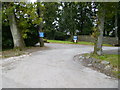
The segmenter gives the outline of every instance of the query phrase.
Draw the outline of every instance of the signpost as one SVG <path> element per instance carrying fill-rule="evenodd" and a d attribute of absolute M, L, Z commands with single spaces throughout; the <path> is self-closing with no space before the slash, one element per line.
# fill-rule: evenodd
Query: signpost
<path fill-rule="evenodd" d="M 73 36 L 73 39 L 75 43 L 77 42 L 78 38 L 77 36 Z"/>
<path fill-rule="evenodd" d="M 40 44 L 40 47 L 43 47 L 44 45 L 43 36 L 44 38 L 44 32 L 39 32 L 39 36 L 40 42 L 39 40 Z"/>
<path fill-rule="evenodd" d="M 39 37 L 43 37 L 42 38 L 44 37 L 44 32 L 39 32 Z"/>

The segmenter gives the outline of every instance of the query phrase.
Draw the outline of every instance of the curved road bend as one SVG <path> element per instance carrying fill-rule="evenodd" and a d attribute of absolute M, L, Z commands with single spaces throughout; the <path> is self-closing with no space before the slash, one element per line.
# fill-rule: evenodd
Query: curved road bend
<path fill-rule="evenodd" d="M 80 64 L 79 64 L 73 60 L 73 57 L 78 54 L 87 53 L 93 51 L 93 46 L 86 45 L 82 45 L 62 44 L 54 44 L 50 43 L 45 45 L 51 48 L 47 50 L 38 51 L 33 53 L 32 54 L 31 56 L 27 56 L 23 58 L 18 58 L 19 60 L 4 67 L 3 72 L 3 80 L 2 84 L 3 88 L 117 88 L 118 86 L 118 82 L 116 79 L 112 78 L 109 77 L 104 74 L 97 71 L 91 69 L 87 67 L 85 67 Z M 117 48 L 115 47 L 104 47 L 104 50 L 109 50 L 113 49 L 117 51 Z"/>

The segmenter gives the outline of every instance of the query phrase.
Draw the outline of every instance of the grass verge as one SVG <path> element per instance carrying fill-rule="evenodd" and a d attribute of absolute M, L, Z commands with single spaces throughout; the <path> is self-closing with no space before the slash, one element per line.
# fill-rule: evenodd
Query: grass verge
<path fill-rule="evenodd" d="M 82 41 L 75 43 L 70 41 L 66 41 L 54 40 L 46 40 L 51 43 L 56 43 L 69 44 L 75 44 L 88 45 L 94 45 L 94 43 L 92 42 L 88 42 Z M 107 44 L 103 44 L 103 46 L 111 46 L 113 45 Z"/>
<path fill-rule="evenodd" d="M 113 67 L 118 68 L 118 56 L 120 56 L 120 55 L 109 54 L 105 54 L 101 56 L 95 55 L 91 55 L 92 57 L 98 59 L 102 61 L 104 60 L 110 62 L 111 63 Z"/>
<path fill-rule="evenodd" d="M 119 71 L 120 67 L 118 59 L 119 61 L 118 57 L 119 59 L 120 55 L 110 54 L 105 54 L 100 56 L 96 55 L 95 55 L 91 53 L 92 54 L 85 54 L 85 56 L 89 56 L 88 55 L 92 58 L 95 58 L 101 61 L 105 60 L 106 61 L 110 62 L 110 64 L 114 69 L 113 68 L 112 72 L 114 76 L 119 78 L 120 80 L 120 69 Z M 116 67 L 117 71 L 114 70 Z"/>

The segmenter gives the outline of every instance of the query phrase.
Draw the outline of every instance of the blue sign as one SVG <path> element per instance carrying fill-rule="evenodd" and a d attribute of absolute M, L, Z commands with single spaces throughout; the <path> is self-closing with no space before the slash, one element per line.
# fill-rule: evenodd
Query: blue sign
<path fill-rule="evenodd" d="M 44 37 L 44 32 L 39 32 L 39 37 Z"/>
<path fill-rule="evenodd" d="M 74 35 L 73 40 L 77 40 L 78 38 L 79 37 L 75 36 Z"/>

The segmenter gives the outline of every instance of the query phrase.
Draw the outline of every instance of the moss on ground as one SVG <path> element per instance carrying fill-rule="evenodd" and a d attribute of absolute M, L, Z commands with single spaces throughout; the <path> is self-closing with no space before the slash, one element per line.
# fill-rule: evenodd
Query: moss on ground
<path fill-rule="evenodd" d="M 112 67 L 117 69 L 117 71 L 113 70 L 112 71 L 114 76 L 120 78 L 120 72 L 119 68 L 120 70 L 120 65 L 118 61 L 118 57 L 120 57 L 120 55 L 110 54 L 106 54 L 99 56 L 92 53 L 88 54 L 84 54 L 85 57 L 90 56 L 91 58 L 95 58 L 101 61 L 105 60 L 106 61 L 110 62 L 110 65 L 112 65 Z"/>

